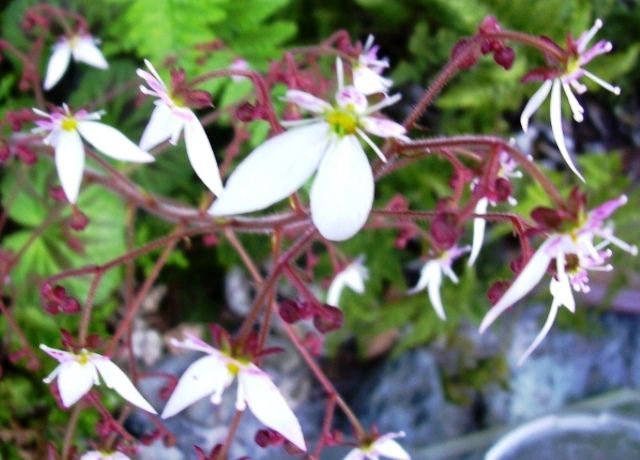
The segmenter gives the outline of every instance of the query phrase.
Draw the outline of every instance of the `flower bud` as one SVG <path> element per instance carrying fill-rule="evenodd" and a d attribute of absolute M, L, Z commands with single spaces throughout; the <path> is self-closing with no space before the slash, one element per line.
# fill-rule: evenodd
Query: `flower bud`
<path fill-rule="evenodd" d="M 291 324 L 304 319 L 310 318 L 312 313 L 307 302 L 285 299 L 279 303 L 279 314 L 284 321 Z"/>
<path fill-rule="evenodd" d="M 344 321 L 344 315 L 340 309 L 329 305 L 324 304 L 319 307 L 313 319 L 313 323 L 316 329 L 321 333 L 325 334 L 336 330 L 340 328 Z"/>
<path fill-rule="evenodd" d="M 89 222 L 89 218 L 85 214 L 75 208 L 71 217 L 68 222 L 70 228 L 76 231 L 81 231 L 85 229 Z"/>

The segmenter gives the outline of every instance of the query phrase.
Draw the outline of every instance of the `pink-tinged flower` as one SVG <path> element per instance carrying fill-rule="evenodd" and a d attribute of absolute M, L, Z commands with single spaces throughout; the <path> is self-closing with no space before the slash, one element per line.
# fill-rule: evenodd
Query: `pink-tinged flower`
<path fill-rule="evenodd" d="M 243 58 L 234 59 L 228 69 L 234 70 L 247 71 L 251 69 L 249 62 Z M 245 80 L 246 77 L 239 75 L 234 75 L 230 78 L 236 82 Z"/>
<path fill-rule="evenodd" d="M 100 377 L 107 387 L 116 391 L 119 395 L 132 404 L 151 413 L 156 413 L 155 409 L 146 401 L 123 371 L 107 357 L 82 349 L 78 354 L 51 348 L 41 343 L 40 349 L 61 363 L 43 381 L 50 384 L 57 377 L 57 384 L 63 405 L 68 408 L 77 402 L 90 390 L 93 385 L 100 385 Z"/>
<path fill-rule="evenodd" d="M 49 114 L 38 109 L 32 109 L 37 114 L 45 119 L 36 121 L 37 128 L 32 131 L 39 133 L 49 133 L 42 142 L 55 148 L 55 163 L 62 187 L 68 200 L 72 203 L 76 203 L 84 169 L 85 154 L 82 139 L 104 154 L 117 160 L 144 163 L 154 161 L 154 157 L 141 149 L 116 129 L 97 121 L 102 117 L 100 112 L 89 113 L 83 110 L 72 113 L 65 104 L 62 109 Z"/>
<path fill-rule="evenodd" d="M 571 54 L 561 70 L 555 69 L 549 69 L 542 72 L 536 71 L 529 80 L 538 79 L 541 75 L 545 82 L 534 94 L 524 108 L 520 119 L 523 130 L 527 131 L 530 118 L 551 92 L 550 107 L 550 120 L 555 141 L 563 158 L 572 171 L 584 182 L 584 179 L 572 161 L 566 146 L 562 126 L 561 92 L 565 92 L 575 122 L 582 122 L 584 117 L 584 109 L 577 99 L 574 93 L 583 94 L 588 88 L 579 80 L 585 77 L 618 96 L 621 88 L 612 85 L 586 70 L 584 66 L 597 56 L 608 53 L 612 50 L 611 42 L 604 40 L 599 41 L 588 49 L 588 44 L 603 24 L 598 18 L 591 29 L 585 32 L 576 40 L 569 38 L 568 43 Z"/>
<path fill-rule="evenodd" d="M 499 156 L 500 168 L 497 174 L 496 186 L 499 184 L 509 184 L 510 179 L 523 177 L 521 171 L 516 170 L 518 163 L 505 152 L 501 152 Z M 486 225 L 486 220 L 480 217 L 475 217 L 473 223 L 473 234 L 471 250 L 468 262 L 468 266 L 472 266 L 475 262 L 480 252 L 484 240 L 484 236 Z M 473 214 L 480 215 L 486 214 L 489 205 L 496 206 L 497 202 L 486 196 L 478 200 Z M 510 184 L 509 187 L 509 194 L 505 199 L 512 207 L 518 202 L 510 193 Z M 472 184 L 473 188 L 477 185 L 477 181 Z"/>
<path fill-rule="evenodd" d="M 139 90 L 143 93 L 157 98 L 150 120 L 143 133 L 140 143 L 142 149 L 148 150 L 168 140 L 175 146 L 183 130 L 185 140 L 187 155 L 193 169 L 202 182 L 216 195 L 220 195 L 223 188 L 218 166 L 213 150 L 203 127 L 195 114 L 186 104 L 184 98 L 168 89 L 151 63 L 145 59 L 145 64 L 149 71 L 137 69 L 138 76 L 144 80 L 147 86 L 141 85 Z"/>
<path fill-rule="evenodd" d="M 110 452 L 104 451 L 91 451 L 84 454 L 80 457 L 80 460 L 130 460 L 130 457 L 120 452 L 114 451 Z"/>
<path fill-rule="evenodd" d="M 103 55 L 96 45 L 100 42 L 88 34 L 81 34 L 70 37 L 61 37 L 53 47 L 53 53 L 48 63 L 44 82 L 43 86 L 45 90 L 49 90 L 57 84 L 67 70 L 71 57 L 76 61 L 83 62 L 91 66 L 101 69 L 108 69 L 108 64 Z"/>
<path fill-rule="evenodd" d="M 330 284 L 327 295 L 327 304 L 334 306 L 339 306 L 339 302 L 343 289 L 347 287 L 359 294 L 363 293 L 365 289 L 364 283 L 368 278 L 368 270 L 364 265 L 364 257 L 360 256 L 336 275 Z"/>
<path fill-rule="evenodd" d="M 575 301 L 572 292 L 589 292 L 589 284 L 588 271 L 609 271 L 614 268 L 607 262 L 612 253 L 606 246 L 613 245 L 633 255 L 637 255 L 637 247 L 624 242 L 615 236 L 611 227 L 605 222 L 616 209 L 628 202 L 625 195 L 602 204 L 585 215 L 578 216 L 578 224 L 567 232 L 551 234 L 533 255 L 504 294 L 485 316 L 480 326 L 481 334 L 506 310 L 529 293 L 541 280 L 553 262 L 555 273 L 550 282 L 550 289 L 553 299 L 548 317 L 541 331 L 519 361 L 521 365 L 546 336 L 552 326 L 560 306 L 564 306 L 573 313 L 575 309 Z"/>
<path fill-rule="evenodd" d="M 299 448 L 306 451 L 306 446 L 299 422 L 282 395 L 268 375 L 254 364 L 247 360 L 233 357 L 214 348 L 193 335 L 186 334 L 184 341 L 172 340 L 173 346 L 204 352 L 207 356 L 200 358 L 188 367 L 175 388 L 162 413 L 162 418 L 171 417 L 201 399 L 208 396 L 213 404 L 220 404 L 224 390 L 231 385 L 236 376 L 238 381 L 236 408 L 242 412 L 247 406 L 260 422 L 279 433 Z"/>
<path fill-rule="evenodd" d="M 379 437 L 373 442 L 361 446 L 350 451 L 343 460 L 378 460 L 382 457 L 398 460 L 411 460 L 410 455 L 394 439 L 406 436 L 402 431 L 397 433 L 388 433 Z"/>
<path fill-rule="evenodd" d="M 367 135 L 365 131 L 380 137 L 405 139 L 405 129 L 397 123 L 371 114 L 399 100 L 399 95 L 386 98 L 373 106 L 369 106 L 366 96 L 351 86 L 344 87 L 343 80 L 342 62 L 337 59 L 338 87 L 335 106 L 308 93 L 296 90 L 288 90 L 285 99 L 318 116 L 299 122 L 294 122 L 295 127 L 268 140 L 256 149 L 236 168 L 227 181 L 223 194 L 214 202 L 209 211 L 214 216 L 234 215 L 263 209 L 289 196 L 302 186 L 317 169 L 317 174 L 312 186 L 310 196 L 311 217 L 319 232 L 328 240 L 345 240 L 352 237 L 366 222 L 373 203 L 374 191 L 373 174 L 365 153 L 358 139 L 364 140 L 382 160 L 386 161 L 381 151 Z"/>
<path fill-rule="evenodd" d="M 353 68 L 353 83 L 357 90 L 366 95 L 377 93 L 387 93 L 393 83 L 391 80 L 382 76 L 382 72 L 390 66 L 387 58 L 378 58 L 377 54 L 380 46 L 374 45 L 374 36 L 369 34 L 363 50 Z"/>
<path fill-rule="evenodd" d="M 451 268 L 454 260 L 471 250 L 468 246 L 460 248 L 455 246 L 443 252 L 436 258 L 428 260 L 421 270 L 419 279 L 415 287 L 411 288 L 407 294 L 414 294 L 427 288 L 429 299 L 436 314 L 443 320 L 447 319 L 445 313 L 441 298 L 440 290 L 443 272 L 453 283 L 458 283 L 458 278 Z"/>

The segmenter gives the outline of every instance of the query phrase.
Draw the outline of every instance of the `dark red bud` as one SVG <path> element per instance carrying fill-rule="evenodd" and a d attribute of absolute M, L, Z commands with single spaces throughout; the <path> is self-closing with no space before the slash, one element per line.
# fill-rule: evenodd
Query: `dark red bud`
<path fill-rule="evenodd" d="M 85 214 L 75 208 L 74 211 L 69 221 L 69 227 L 76 231 L 81 231 L 85 229 L 89 222 L 89 218 Z"/>
<path fill-rule="evenodd" d="M 496 33 L 500 31 L 501 29 L 500 25 L 498 21 L 494 16 L 488 15 L 482 20 L 479 26 L 478 32 L 481 34 L 487 34 Z"/>
<path fill-rule="evenodd" d="M 512 66 L 515 59 L 515 54 L 514 50 L 510 47 L 502 47 L 494 52 L 494 59 L 497 64 L 501 66 L 506 70 L 509 70 Z"/>
<path fill-rule="evenodd" d="M 43 308 L 48 314 L 55 315 L 59 314 L 61 311 L 59 304 L 60 303 L 54 302 L 46 302 Z"/>
<path fill-rule="evenodd" d="M 318 310 L 313 319 L 313 323 L 316 329 L 321 333 L 325 334 L 338 329 L 341 327 L 344 321 L 344 315 L 340 309 L 329 305 L 323 304 Z"/>
<path fill-rule="evenodd" d="M 255 113 L 256 115 L 256 107 L 249 102 L 245 102 L 238 107 L 235 112 L 235 117 L 240 121 L 244 122 L 248 122 L 252 121 L 256 118 Z"/>
<path fill-rule="evenodd" d="M 4 163 L 5 162 L 9 159 L 10 155 L 10 150 L 8 146 L 7 145 L 4 145 L 0 146 L 0 163 Z"/>
<path fill-rule="evenodd" d="M 502 202 L 507 201 L 512 194 L 513 189 L 512 188 L 511 182 L 507 179 L 503 177 L 498 177 L 494 183 L 494 190 L 495 200 L 493 201 Z"/>
<path fill-rule="evenodd" d="M 61 304 L 61 308 L 64 313 L 68 314 L 72 314 L 79 313 L 82 309 L 80 303 L 74 298 L 68 297 L 70 298 L 65 299 Z"/>
<path fill-rule="evenodd" d="M 477 62 L 479 57 L 476 47 L 470 49 L 469 40 L 467 39 L 461 39 L 456 43 L 452 49 L 451 54 L 451 60 L 456 60 L 458 63 L 458 68 L 461 70 L 466 70 L 472 68 Z"/>
<path fill-rule="evenodd" d="M 60 332 L 62 337 L 61 340 L 62 344 L 64 348 L 76 348 L 75 339 L 73 335 L 68 331 L 65 329 L 61 329 Z"/>
<path fill-rule="evenodd" d="M 50 188 L 49 193 L 49 197 L 55 201 L 63 203 L 67 203 L 68 201 L 63 189 L 61 186 L 54 186 Z"/>
<path fill-rule="evenodd" d="M 192 90 L 187 93 L 185 99 L 186 104 L 190 107 L 198 109 L 201 108 L 205 108 L 213 106 L 213 104 L 211 96 L 208 92 L 199 90 Z"/>
<path fill-rule="evenodd" d="M 14 146 L 16 154 L 25 165 L 31 165 L 35 164 L 37 160 L 37 156 L 34 151 L 23 145 L 19 144 Z"/>
<path fill-rule="evenodd" d="M 458 225 L 457 215 L 455 213 L 447 212 L 441 212 L 434 219 L 431 226 L 431 234 L 438 245 L 445 249 L 447 249 L 451 247 L 458 241 L 462 234 L 462 230 Z"/>
<path fill-rule="evenodd" d="M 562 214 L 557 210 L 545 207 L 537 207 L 531 212 L 531 216 L 534 221 L 544 228 L 553 229 L 557 229 L 561 226 L 563 218 Z"/>
<path fill-rule="evenodd" d="M 310 318 L 312 314 L 311 308 L 307 302 L 288 299 L 285 299 L 279 303 L 279 314 L 284 321 L 291 324 L 304 319 Z"/>

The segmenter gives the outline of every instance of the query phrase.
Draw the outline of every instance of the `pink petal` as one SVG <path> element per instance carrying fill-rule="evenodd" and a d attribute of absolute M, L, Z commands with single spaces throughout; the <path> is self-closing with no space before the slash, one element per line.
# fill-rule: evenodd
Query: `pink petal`
<path fill-rule="evenodd" d="M 304 109 L 314 113 L 322 113 L 328 110 L 331 110 L 331 105 L 325 101 L 309 93 L 298 90 L 287 90 L 284 100 L 288 102 L 293 103 Z"/>

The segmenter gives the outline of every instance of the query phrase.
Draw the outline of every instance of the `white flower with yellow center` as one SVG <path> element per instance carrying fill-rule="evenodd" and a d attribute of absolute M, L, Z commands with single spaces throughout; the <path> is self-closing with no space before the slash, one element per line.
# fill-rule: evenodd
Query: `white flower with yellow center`
<path fill-rule="evenodd" d="M 109 452 L 107 451 L 91 451 L 87 452 L 80 457 L 80 460 L 130 460 L 130 457 L 120 452 L 114 451 Z"/>
<path fill-rule="evenodd" d="M 388 433 L 379 437 L 374 441 L 351 450 L 343 460 L 378 460 L 382 457 L 389 458 L 395 460 L 411 460 L 410 456 L 395 439 L 406 435 L 402 432 L 397 433 Z"/>
<path fill-rule="evenodd" d="M 130 403 L 151 413 L 156 413 L 155 409 L 146 401 L 123 371 L 107 357 L 82 349 L 78 354 L 52 348 L 41 344 L 40 349 L 61 363 L 43 381 L 50 384 L 56 377 L 62 404 L 68 408 L 81 399 L 95 385 L 100 385 L 100 376 L 107 387 L 112 389 Z"/>
<path fill-rule="evenodd" d="M 50 114 L 37 109 L 32 109 L 35 113 L 45 119 L 36 121 L 37 128 L 32 131 L 39 133 L 49 133 L 42 142 L 55 148 L 55 163 L 62 187 L 68 200 L 72 203 L 76 202 L 78 196 L 84 170 L 85 154 L 82 138 L 100 152 L 117 160 L 144 163 L 154 161 L 154 157 L 141 149 L 124 135 L 116 129 L 97 121 L 102 117 L 100 112 L 89 113 L 83 110 L 72 113 L 67 106 L 63 104 L 63 111 L 58 110 Z"/>
<path fill-rule="evenodd" d="M 364 257 L 360 256 L 337 274 L 332 281 L 327 292 L 327 304 L 334 306 L 339 306 L 339 301 L 343 290 L 347 287 L 358 294 L 362 294 L 365 289 L 365 282 L 368 278 L 368 270 L 364 265 Z"/>
<path fill-rule="evenodd" d="M 178 382 L 162 413 L 162 418 L 171 417 L 208 395 L 212 404 L 221 404 L 223 391 L 237 378 L 238 384 L 236 402 L 236 409 L 242 411 L 248 407 L 258 420 L 266 426 L 278 432 L 299 448 L 306 451 L 306 445 L 300 424 L 280 392 L 267 374 L 250 361 L 233 357 L 214 348 L 195 336 L 187 334 L 184 341 L 172 340 L 172 346 L 204 352 L 208 355 L 197 360 L 188 367 Z"/>
<path fill-rule="evenodd" d="M 214 202 L 209 211 L 213 216 L 225 216 L 251 212 L 263 209 L 289 196 L 302 186 L 317 169 L 317 173 L 311 189 L 310 204 L 312 220 L 322 236 L 330 240 L 346 240 L 356 234 L 365 224 L 372 206 L 374 194 L 374 180 L 371 168 L 358 138 L 364 140 L 384 162 L 384 155 L 364 131 L 385 138 L 405 139 L 405 129 L 396 122 L 369 115 L 398 101 L 399 95 L 386 98 L 373 106 L 369 106 L 366 96 L 352 86 L 344 87 L 343 80 L 342 62 L 337 59 L 338 89 L 335 106 L 308 93 L 296 90 L 288 90 L 285 99 L 318 116 L 310 119 L 292 123 L 293 128 L 268 140 L 256 149 L 236 168 L 227 181 L 223 194 Z"/>
<path fill-rule="evenodd" d="M 96 45 L 100 42 L 88 34 L 77 34 L 70 37 L 61 37 L 53 47 L 53 53 L 48 63 L 43 88 L 48 91 L 58 83 L 66 71 L 72 56 L 75 61 L 83 62 L 91 66 L 101 69 L 108 69 L 108 64 L 103 55 Z"/>

